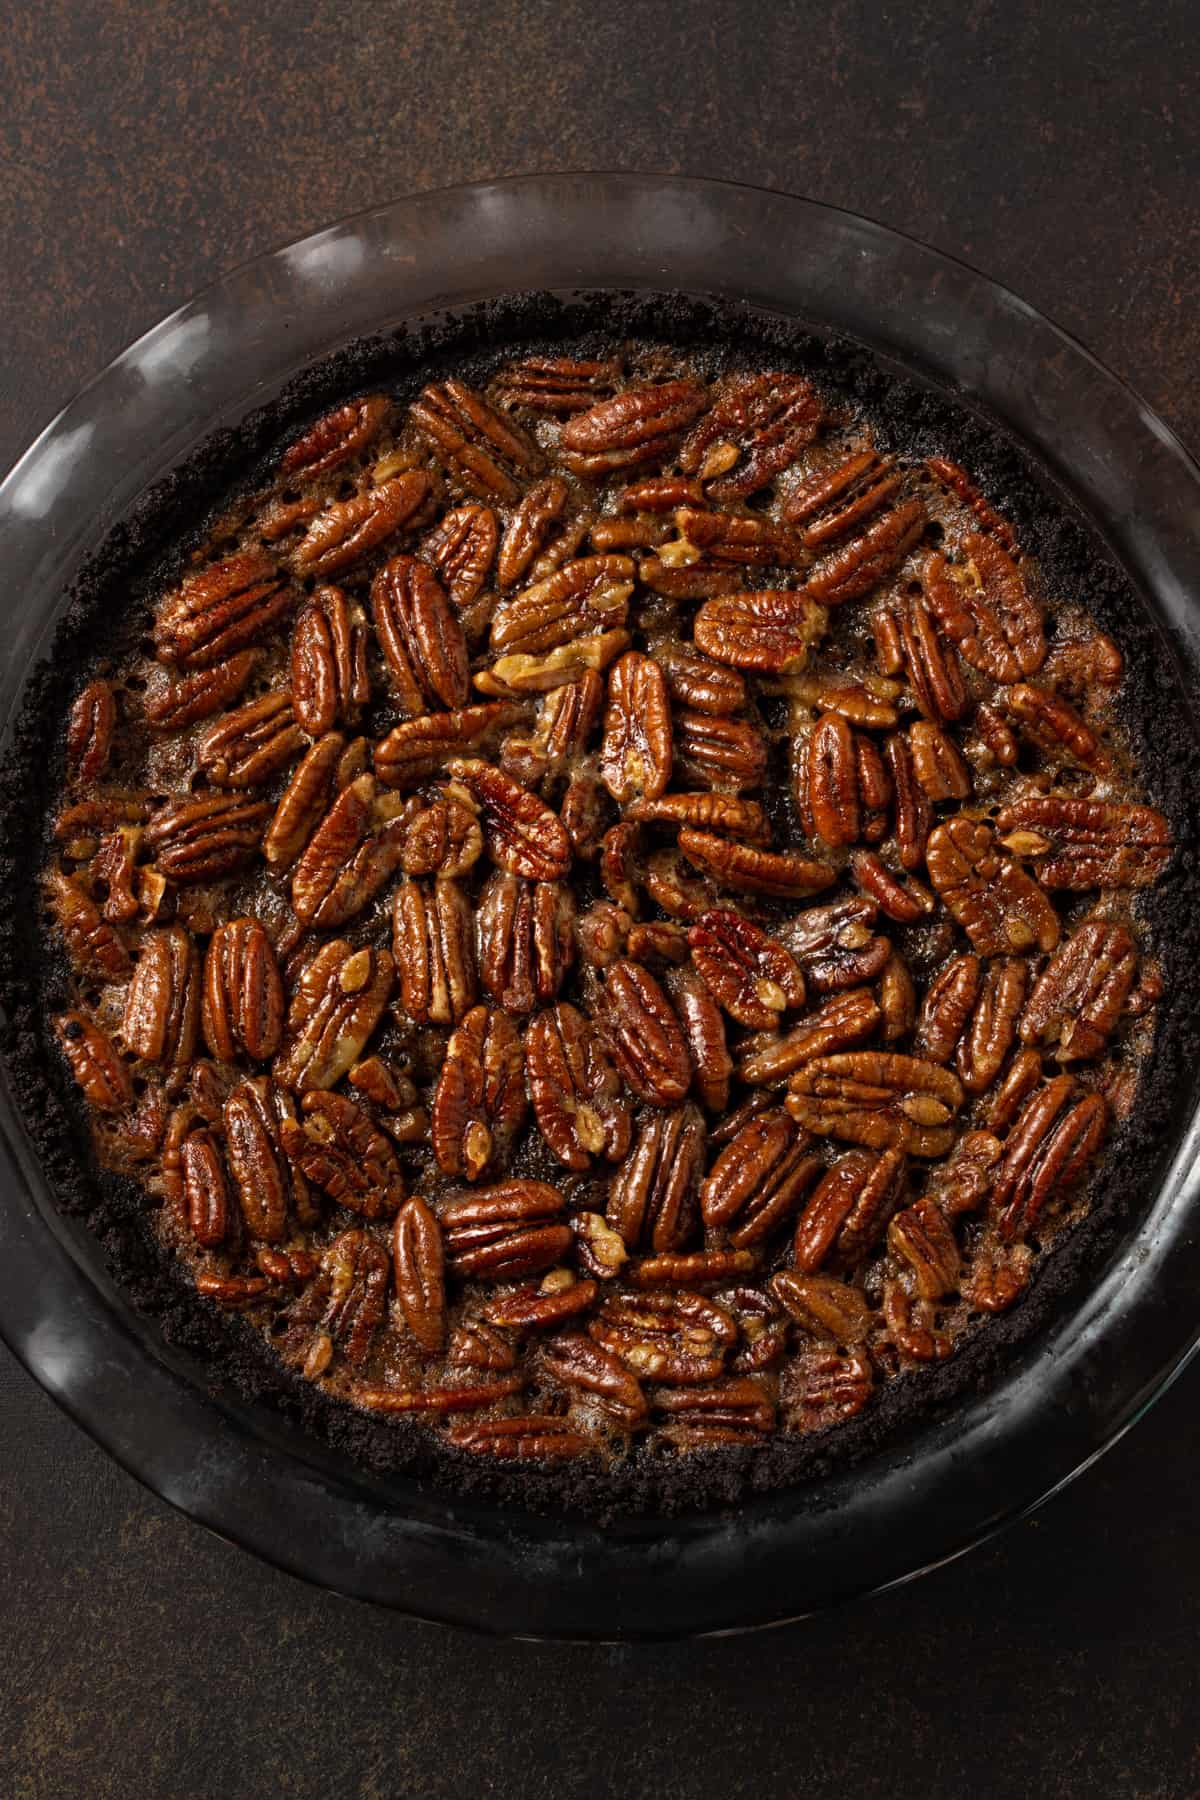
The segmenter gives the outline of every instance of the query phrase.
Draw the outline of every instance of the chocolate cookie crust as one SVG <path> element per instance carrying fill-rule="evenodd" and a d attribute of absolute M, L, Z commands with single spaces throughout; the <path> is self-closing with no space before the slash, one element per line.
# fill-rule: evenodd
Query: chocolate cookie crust
<path fill-rule="evenodd" d="M 1150 800 L 1167 814 L 1178 849 L 1168 876 L 1143 907 L 1151 945 L 1162 961 L 1167 995 L 1183 990 L 1191 947 L 1187 901 L 1192 877 L 1186 797 L 1194 766 L 1193 742 L 1173 691 L 1161 692 L 1161 664 L 1140 623 L 1135 599 L 1098 544 L 1006 442 L 951 401 L 911 385 L 853 346 L 826 342 L 744 315 L 675 300 L 588 301 L 565 309 L 546 298 L 532 297 L 492 307 L 397 344 L 364 345 L 333 360 L 231 438 L 207 446 L 111 538 L 84 574 L 53 660 L 54 682 L 32 683 L 6 774 L 10 793 L 28 793 L 31 773 L 43 767 L 65 668 L 85 670 L 106 647 L 96 625 L 120 592 L 152 600 L 177 574 L 185 549 L 163 550 L 181 528 L 241 484 L 253 486 L 265 452 L 343 394 L 385 384 L 403 401 L 442 366 L 482 381 L 495 365 L 530 351 L 595 355 L 620 337 L 684 344 L 707 374 L 748 362 L 807 373 L 823 391 L 842 395 L 868 418 L 882 451 L 953 457 L 1007 516 L 1043 568 L 1049 591 L 1087 593 L 1089 612 L 1122 643 L 1128 661 L 1120 714 Z M 670 1466 L 618 1464 L 607 1470 L 522 1471 L 516 1481 L 450 1454 L 453 1479 L 529 1504 L 661 1509 L 733 1499 L 745 1482 L 756 1488 L 794 1482 L 832 1457 L 856 1456 L 922 1414 L 989 1380 L 1021 1341 L 1060 1304 L 1083 1268 L 1119 1236 L 1147 1179 L 1190 1053 L 1186 1024 L 1168 1007 L 1133 1117 L 1111 1139 L 1091 1216 L 1055 1252 L 1018 1310 L 965 1345 L 956 1362 L 893 1382 L 871 1414 L 818 1439 L 778 1440 L 767 1448 L 694 1457 Z M 101 1236 L 118 1278 L 140 1304 L 159 1313 L 165 1336 L 201 1351 L 212 1375 L 229 1377 L 244 1393 L 269 1394 L 370 1467 L 441 1471 L 447 1455 L 408 1427 L 355 1415 L 288 1376 L 235 1322 L 215 1321 L 185 1292 L 144 1225 L 145 1203 L 135 1185 L 74 1164 L 86 1162 L 85 1140 L 54 1055 L 31 1022 L 63 1006 L 62 972 L 44 966 L 38 992 L 19 991 L 15 976 L 34 946 L 17 925 L 5 943 L 15 1001 L 9 1054 L 33 1115 L 45 1108 L 42 1150 L 66 1209 L 81 1213 Z M 10 873 L 29 898 L 42 847 L 28 834 L 12 841 Z M 43 817 L 52 800 L 53 778 L 39 789 Z"/>

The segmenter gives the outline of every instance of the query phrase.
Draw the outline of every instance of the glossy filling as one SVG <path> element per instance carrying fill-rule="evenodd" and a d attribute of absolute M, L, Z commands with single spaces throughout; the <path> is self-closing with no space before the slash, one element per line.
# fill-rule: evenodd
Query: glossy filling
<path fill-rule="evenodd" d="M 1048 593 L 1009 524 L 957 465 L 881 454 L 864 423 L 798 374 L 750 369 L 709 379 L 679 351 L 630 346 L 603 360 L 530 359 L 501 367 L 484 390 L 444 379 L 405 407 L 385 394 L 351 398 L 283 448 L 270 486 L 233 502 L 134 652 L 97 673 L 70 708 L 67 781 L 44 885 L 50 928 L 74 970 L 74 1005 L 54 1023 L 105 1166 L 137 1177 L 160 1232 L 209 1304 L 241 1313 L 303 1377 L 376 1414 L 418 1414 L 464 1454 L 536 1460 L 623 1455 L 635 1441 L 671 1454 L 828 1428 L 1019 1300 L 1046 1245 L 1084 1209 L 1111 1125 L 1135 1105 L 1160 985 L 1134 905 L 1171 858 L 1166 820 L 1145 802 L 1114 712 L 1123 659 L 1074 594 Z"/>

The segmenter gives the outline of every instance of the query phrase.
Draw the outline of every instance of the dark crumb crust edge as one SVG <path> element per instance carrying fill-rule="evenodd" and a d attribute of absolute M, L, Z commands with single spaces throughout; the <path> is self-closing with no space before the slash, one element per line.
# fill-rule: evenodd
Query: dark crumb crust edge
<path fill-rule="evenodd" d="M 666 294 L 590 293 L 568 299 L 532 292 L 482 303 L 384 337 L 357 342 L 308 369 L 234 431 L 218 431 L 111 528 L 75 582 L 49 654 L 28 679 L 0 771 L 0 868 L 9 902 L 0 921 L 0 999 L 6 1015 L 2 1052 L 16 1100 L 59 1209 L 92 1233 L 119 1288 L 212 1395 L 269 1408 L 280 1423 L 377 1476 L 400 1476 L 467 1501 L 606 1521 L 630 1514 L 669 1516 L 735 1506 L 749 1496 L 796 1486 L 889 1449 L 998 1382 L 1020 1348 L 1064 1312 L 1143 1211 L 1173 1147 L 1200 1061 L 1200 1032 L 1183 1005 L 1165 1002 L 1138 1109 L 1110 1138 L 1087 1218 L 1060 1237 L 1019 1305 L 969 1335 L 952 1360 L 893 1379 L 859 1417 L 810 1437 L 777 1436 L 761 1448 L 717 1450 L 667 1458 L 641 1448 L 610 1465 L 591 1460 L 551 1467 L 497 1465 L 450 1448 L 413 1421 L 378 1420 L 322 1393 L 283 1365 L 251 1326 L 201 1300 L 153 1232 L 140 1186 L 97 1169 L 82 1109 L 46 1026 L 62 971 L 39 938 L 36 876 L 45 856 L 47 820 L 61 778 L 65 691 L 103 651 L 115 611 L 148 604 L 232 493 L 254 481 L 280 439 L 341 397 L 385 384 L 404 397 L 441 369 L 481 375 L 517 349 L 602 352 L 616 340 L 657 340 L 689 350 L 711 374 L 738 362 L 803 369 L 827 392 L 860 407 L 884 448 L 919 456 L 941 453 L 961 463 L 1017 528 L 1022 545 L 1040 560 L 1049 594 L 1075 597 L 1119 640 L 1127 660 L 1120 710 L 1150 800 L 1168 815 L 1177 849 L 1167 873 L 1138 908 L 1171 996 L 1187 993 L 1200 949 L 1195 813 L 1200 798 L 1200 753 L 1169 654 L 1097 531 L 1015 442 L 952 395 L 906 373 L 855 342 L 737 304 Z"/>

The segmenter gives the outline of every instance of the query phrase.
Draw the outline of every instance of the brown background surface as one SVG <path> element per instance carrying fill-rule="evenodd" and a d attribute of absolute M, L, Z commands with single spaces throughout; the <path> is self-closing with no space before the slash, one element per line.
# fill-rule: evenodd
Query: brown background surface
<path fill-rule="evenodd" d="M 6 465 L 74 390 L 131 338 L 234 262 L 351 211 L 414 189 L 554 166 L 679 170 L 778 186 L 866 212 L 975 262 L 1076 332 L 1192 442 L 1200 441 L 1197 253 L 1200 248 L 1200 119 L 1195 6 L 837 0 L 795 5 L 719 0 L 700 5 L 344 0 L 339 4 L 21 0 L 0 29 L 0 461 Z M 1200 1792 L 1196 1713 L 1200 1371 L 1192 1371 L 1094 1471 L 1002 1540 L 912 1586 L 823 1620 L 747 1640 L 628 1650 L 503 1645 L 409 1622 L 308 1589 L 203 1533 L 122 1475 L 0 1351 L 0 1795 L 7 1797 L 541 1795 L 1191 1795 Z"/>

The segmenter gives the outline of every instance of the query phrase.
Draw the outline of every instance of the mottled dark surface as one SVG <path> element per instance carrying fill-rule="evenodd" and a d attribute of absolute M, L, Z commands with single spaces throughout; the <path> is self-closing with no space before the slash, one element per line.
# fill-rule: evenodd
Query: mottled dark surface
<path fill-rule="evenodd" d="M 1194 443 L 1200 438 L 1195 274 L 1200 243 L 1196 15 L 1190 4 L 1099 6 L 828 0 L 822 5 L 721 0 L 690 6 L 351 0 L 310 9 L 278 1 L 95 5 L 48 0 L 6 15 L 0 48 L 0 464 L 125 342 L 234 261 L 352 210 L 415 188 L 556 165 L 678 169 L 791 188 L 874 215 L 978 263 L 1083 337 Z M 1192 1419 L 1200 1374 L 1188 1374 L 1142 1425 L 1065 1495 L 991 1547 L 913 1586 L 826 1620 L 748 1640 L 626 1651 L 499 1645 L 409 1623 L 316 1593 L 255 1563 L 169 1512 L 106 1461 L 4 1355 L 1 1361 L 0 1795 L 25 1797 L 517 1795 L 1057 1795 L 1184 1796 L 1200 1791 L 1197 1737 L 1200 1439 Z"/>

